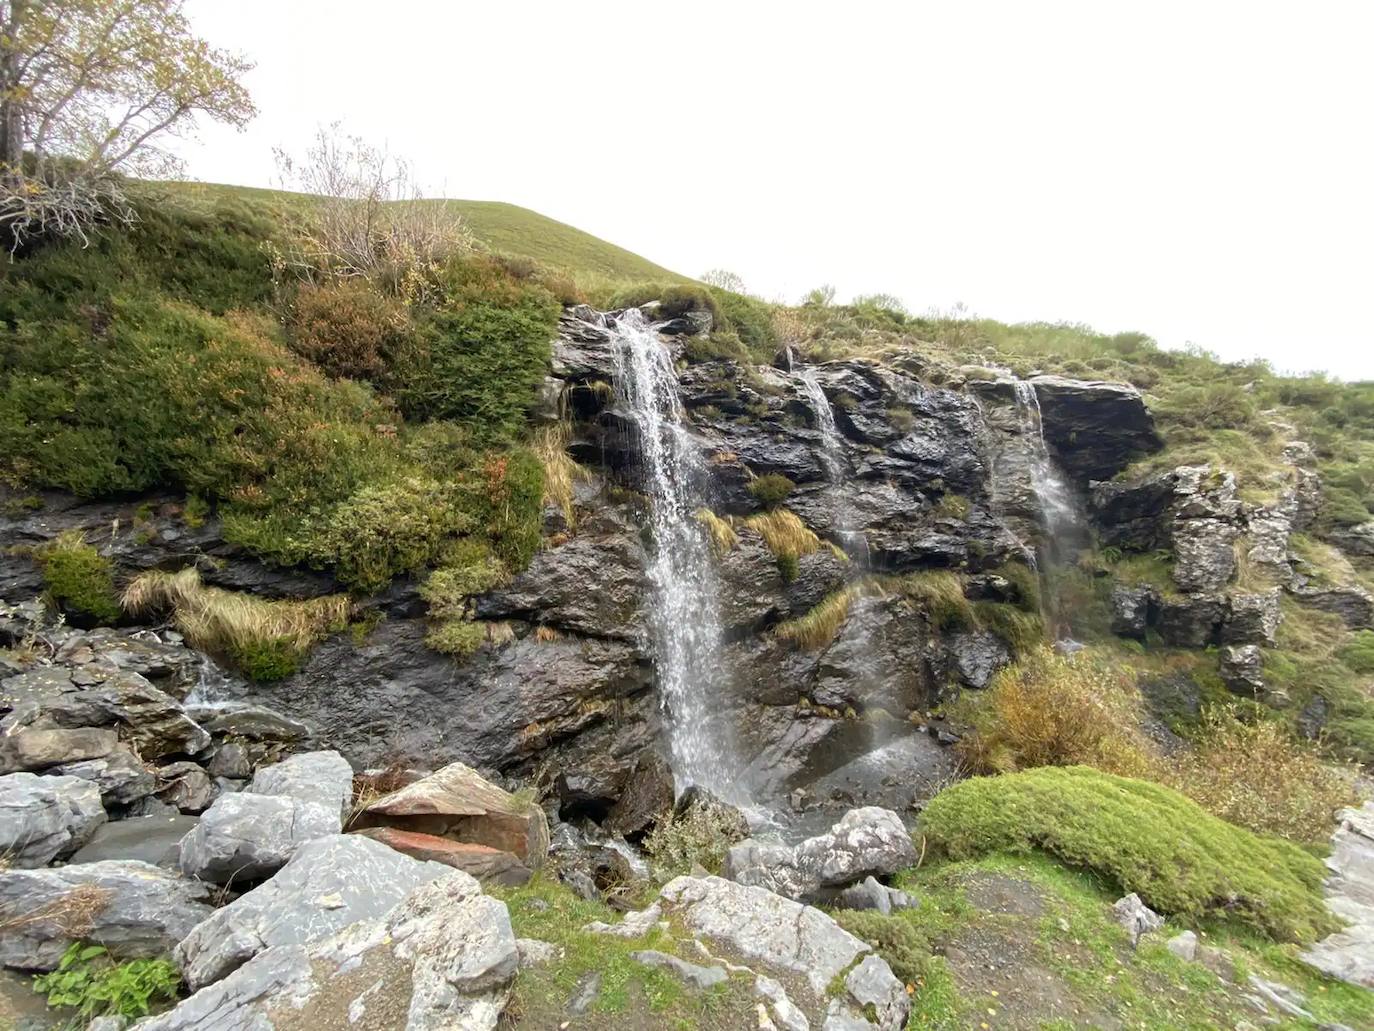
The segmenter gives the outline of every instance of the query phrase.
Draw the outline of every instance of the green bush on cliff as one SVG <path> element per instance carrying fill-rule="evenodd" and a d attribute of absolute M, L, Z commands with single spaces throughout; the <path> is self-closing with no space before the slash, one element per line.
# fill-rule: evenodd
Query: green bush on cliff
<path fill-rule="evenodd" d="M 969 858 L 991 853 L 1046 853 L 1069 865 L 1091 870 L 1126 892 L 1135 892 L 1154 909 L 1185 919 L 1232 919 L 1249 925 L 1278 940 L 1306 942 L 1335 929 L 1336 923 L 1322 903 L 1323 864 L 1313 855 L 1284 840 L 1247 831 L 1211 815 L 1179 793 L 1156 784 L 1107 774 L 1085 767 L 1043 768 L 1003 776 L 971 778 L 937 795 L 923 813 L 922 828 L 930 843 L 952 858 Z"/>
<path fill-rule="evenodd" d="M 120 617 L 121 611 L 114 583 L 112 562 L 86 542 L 79 531 L 70 531 L 61 535 L 38 553 L 48 599 L 58 610 L 101 623 L 112 623 Z"/>

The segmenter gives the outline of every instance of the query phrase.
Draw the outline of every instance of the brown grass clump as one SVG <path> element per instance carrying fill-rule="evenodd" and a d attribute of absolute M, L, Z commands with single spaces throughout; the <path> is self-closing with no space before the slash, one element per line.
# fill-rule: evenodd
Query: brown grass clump
<path fill-rule="evenodd" d="M 308 600 L 270 600 L 204 585 L 197 570 L 192 567 L 173 573 L 153 569 L 138 576 L 127 586 L 121 602 L 126 611 L 138 616 L 161 610 L 169 610 L 178 629 L 195 648 L 230 658 L 251 654 L 269 643 L 284 645 L 303 653 L 329 633 L 347 623 L 351 605 L 346 595 L 334 595 Z"/>
<path fill-rule="evenodd" d="M 544 473 L 544 500 L 560 509 L 569 528 L 575 528 L 574 483 L 590 479 L 590 473 L 571 458 L 567 452 L 570 430 L 565 422 L 535 430 L 531 442 L 531 449 L 543 465 Z"/>
<path fill-rule="evenodd" d="M 738 546 L 738 534 L 727 520 L 722 518 L 709 509 L 704 508 L 695 512 L 695 518 L 706 530 L 711 540 L 713 550 L 717 556 L 724 555 Z"/>
<path fill-rule="evenodd" d="M 51 902 L 21 916 L 0 916 L 0 933 L 13 933 L 25 927 L 41 924 L 52 930 L 52 936 L 79 940 L 86 937 L 92 932 L 94 918 L 108 906 L 114 895 L 113 890 L 90 884 L 81 884 Z"/>
<path fill-rule="evenodd" d="M 961 756 L 976 773 L 1007 773 L 1034 767 L 1086 765 L 1120 775 L 1156 779 L 1158 761 L 1153 746 L 1141 730 L 1140 700 L 1127 670 L 1085 652 L 1068 659 L 1040 646 L 996 675 L 973 719 L 976 730 L 960 743 Z"/>
<path fill-rule="evenodd" d="M 784 508 L 748 516 L 743 521 L 743 525 L 758 532 L 775 556 L 781 558 L 789 556 L 794 559 L 818 551 L 822 545 L 820 538 L 802 522 L 798 516 Z"/>
<path fill-rule="evenodd" d="M 1315 747 L 1297 740 L 1275 720 L 1249 723 L 1237 719 L 1234 708 L 1209 710 L 1204 719 L 1204 729 L 1195 749 L 1167 769 L 1161 779 L 1219 817 L 1254 831 L 1272 833 L 1299 842 L 1322 843 L 1330 836 L 1337 810 L 1358 803 L 1353 768 L 1333 765 L 1323 759 Z"/>
<path fill-rule="evenodd" d="M 863 594 L 863 588 L 857 584 L 851 584 L 830 594 L 804 615 L 780 624 L 773 631 L 779 639 L 788 641 L 800 648 L 813 651 L 823 649 L 833 641 L 848 617 L 853 602 Z"/>
<path fill-rule="evenodd" d="M 543 643 L 552 643 L 562 639 L 563 635 L 556 628 L 544 625 L 540 625 L 535 628 L 533 636 L 536 642 Z"/>

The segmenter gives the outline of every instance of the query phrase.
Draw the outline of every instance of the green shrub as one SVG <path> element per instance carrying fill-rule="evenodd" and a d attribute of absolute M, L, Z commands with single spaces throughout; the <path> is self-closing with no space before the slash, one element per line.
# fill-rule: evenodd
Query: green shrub
<path fill-rule="evenodd" d="M 432 626 L 425 639 L 426 645 L 437 652 L 460 658 L 468 656 L 477 650 L 486 640 L 486 631 L 485 624 L 460 620 L 449 620 Z"/>
<path fill-rule="evenodd" d="M 931 943 L 918 927 L 900 913 L 885 916 L 875 911 L 841 910 L 831 913 L 835 920 L 847 931 L 867 943 L 887 962 L 893 973 L 904 985 L 918 985 L 924 982 L 934 962 Z"/>
<path fill-rule="evenodd" d="M 730 847 L 742 839 L 739 813 L 731 807 L 709 803 L 689 806 L 681 813 L 672 813 L 658 821 L 644 841 L 644 848 L 656 876 L 665 879 L 689 873 L 696 864 L 713 873 L 718 873 Z"/>
<path fill-rule="evenodd" d="M 48 599 L 53 606 L 61 611 L 100 623 L 113 623 L 121 616 L 121 610 L 114 582 L 112 562 L 86 543 L 80 531 L 67 531 L 37 552 L 36 557 L 41 566 Z"/>
<path fill-rule="evenodd" d="M 103 1016 L 117 1016 L 132 1020 L 149 1015 L 154 1002 L 175 999 L 181 980 L 177 967 L 168 960 L 161 958 L 136 959 L 119 964 L 111 962 L 104 946 L 76 943 L 68 947 L 57 968 L 33 979 L 34 990 L 46 996 L 50 1007 L 74 1007 L 84 1022 Z"/>
<path fill-rule="evenodd" d="M 723 320 L 721 308 L 717 300 L 715 291 L 701 284 L 651 284 L 634 285 L 622 288 L 613 295 L 610 302 L 612 308 L 638 307 L 654 301 L 660 302 L 659 315 L 664 318 L 676 318 L 693 311 L 704 311 L 709 313 L 717 327 L 723 330 L 732 328 Z"/>
<path fill-rule="evenodd" d="M 1308 942 L 1336 928 L 1337 923 L 1322 903 L 1323 863 L 1294 844 L 1227 824 L 1172 789 L 1083 767 L 1045 768 L 1010 775 L 972 778 L 937 795 L 924 811 L 922 827 L 930 843 L 956 859 L 988 854 L 1044 852 L 1069 865 L 1094 871 L 1127 892 L 1137 892 L 1150 907 L 1183 919 L 1230 918 L 1252 926 L 1275 939 Z"/>
<path fill-rule="evenodd" d="M 773 322 L 772 308 L 764 302 L 745 295 L 718 288 L 712 288 L 710 294 L 716 301 L 720 314 L 754 361 L 764 363 L 770 361 L 777 348 L 778 341 Z"/>
<path fill-rule="evenodd" d="M 288 329 L 288 343 L 291 349 L 335 378 L 350 378 L 384 382 L 390 369 L 399 363 L 413 331 L 406 308 L 397 300 L 381 293 L 363 279 L 349 279 L 321 284 L 302 284 L 294 298 Z"/>
<path fill-rule="evenodd" d="M 285 679 L 296 672 L 305 658 L 305 653 L 294 641 L 286 637 L 277 637 L 264 640 L 239 643 L 229 648 L 226 656 L 232 664 L 253 681 L 268 682 Z"/>
<path fill-rule="evenodd" d="M 795 488 L 795 483 L 785 476 L 777 473 L 771 473 L 757 477 L 749 482 L 747 489 L 765 510 L 775 509 L 782 504 Z"/>
<path fill-rule="evenodd" d="M 408 417 L 422 420 L 453 419 L 471 427 L 476 439 L 489 442 L 510 439 L 524 424 L 525 416 L 546 371 L 560 308 L 550 293 L 534 282 L 517 280 L 495 259 L 476 257 L 454 263 L 446 272 L 443 301 L 416 318 L 417 339 L 405 361 L 394 370 L 397 400 Z"/>

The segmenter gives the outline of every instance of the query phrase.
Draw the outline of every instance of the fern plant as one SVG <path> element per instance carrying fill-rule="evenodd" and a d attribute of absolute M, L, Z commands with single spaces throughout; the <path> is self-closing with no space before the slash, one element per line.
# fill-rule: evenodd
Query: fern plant
<path fill-rule="evenodd" d="M 111 961 L 104 946 L 76 942 L 66 950 L 56 969 L 33 979 L 34 991 L 46 995 L 49 1007 L 73 1007 L 80 1017 L 87 1020 L 102 1016 L 117 1016 L 134 1019 L 149 1015 L 154 1001 L 175 999 L 181 980 L 178 969 L 166 959 L 138 959 L 116 964 Z"/>

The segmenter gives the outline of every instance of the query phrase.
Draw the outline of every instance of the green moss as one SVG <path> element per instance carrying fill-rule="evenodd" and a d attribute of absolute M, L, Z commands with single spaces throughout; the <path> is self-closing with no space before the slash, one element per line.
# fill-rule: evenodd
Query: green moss
<path fill-rule="evenodd" d="M 455 619 L 451 619 L 435 624 L 427 634 L 425 640 L 426 645 L 435 651 L 455 657 L 466 657 L 476 651 L 486 640 L 486 624 Z"/>
<path fill-rule="evenodd" d="M 86 542 L 79 532 L 71 531 L 63 534 L 35 554 L 42 568 L 47 597 L 52 605 L 61 611 L 98 623 L 112 623 L 120 619 L 121 609 L 115 589 L 113 563 Z"/>
<path fill-rule="evenodd" d="M 292 638 L 283 637 L 243 643 L 235 646 L 228 657 L 237 668 L 252 680 L 262 682 L 282 680 L 294 674 L 299 668 L 304 658 L 302 651 Z"/>
<path fill-rule="evenodd" d="M 789 584 L 795 581 L 800 571 L 800 560 L 798 555 L 790 552 L 786 552 L 776 555 L 776 563 L 781 578 L 784 584 Z"/>
<path fill-rule="evenodd" d="M 931 843 L 955 859 L 997 852 L 1018 853 L 1044 852 L 1070 864 L 1095 871 L 1162 912 L 1186 918 L 1223 918 L 1253 927 L 1279 940 L 1310 941 L 1336 926 L 1320 899 L 1324 870 L 1319 860 L 1291 843 L 1238 828 L 1210 815 L 1179 793 L 1148 782 L 1113 776 L 1085 767 L 1045 768 L 1003 776 L 973 778 L 943 792 L 926 807 L 922 826 Z"/>

